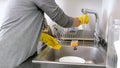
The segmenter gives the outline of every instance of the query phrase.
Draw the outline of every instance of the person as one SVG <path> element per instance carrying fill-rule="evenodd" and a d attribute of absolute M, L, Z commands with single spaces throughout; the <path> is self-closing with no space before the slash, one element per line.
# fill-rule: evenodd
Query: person
<path fill-rule="evenodd" d="M 2 21 L 2 26 L 0 28 L 0 68 L 14 68 L 18 66 L 29 57 L 33 55 L 36 51 L 36 48 L 39 41 L 39 36 L 41 33 L 42 27 L 43 29 L 43 24 L 46 23 L 45 16 L 44 18 L 44 13 L 45 13 L 54 21 L 59 25 L 65 28 L 72 27 L 76 27 L 80 25 L 81 24 L 87 24 L 88 22 L 88 17 L 87 15 L 79 17 L 73 18 L 74 17 L 70 17 L 64 13 L 60 7 L 55 3 L 55 0 L 8 0 L 7 6 L 6 9 L 5 15 Z"/>

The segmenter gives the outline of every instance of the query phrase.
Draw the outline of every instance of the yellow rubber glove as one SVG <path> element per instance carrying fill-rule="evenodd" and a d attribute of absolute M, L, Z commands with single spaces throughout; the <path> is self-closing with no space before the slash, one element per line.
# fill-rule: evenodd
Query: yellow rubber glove
<path fill-rule="evenodd" d="M 78 17 L 78 18 L 80 22 L 80 24 L 88 24 L 89 20 L 88 14 L 84 14 Z"/>
<path fill-rule="evenodd" d="M 44 33 L 42 32 L 39 40 L 42 42 L 43 42 L 48 46 L 51 48 L 56 49 L 54 50 L 58 50 L 62 47 L 61 46 L 56 39 L 55 39 L 51 36 L 46 33 Z"/>

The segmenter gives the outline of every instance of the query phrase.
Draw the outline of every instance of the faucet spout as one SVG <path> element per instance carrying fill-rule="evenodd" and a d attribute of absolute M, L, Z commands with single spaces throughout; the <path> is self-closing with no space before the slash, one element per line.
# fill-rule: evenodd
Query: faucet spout
<path fill-rule="evenodd" d="M 89 9 L 86 9 L 84 8 L 80 11 L 84 14 L 88 14 L 86 13 L 93 14 L 94 14 L 96 19 L 95 22 L 96 22 L 95 25 L 94 38 L 94 45 L 98 47 L 99 37 L 100 32 L 99 27 L 99 18 L 97 12 L 97 11 Z"/>

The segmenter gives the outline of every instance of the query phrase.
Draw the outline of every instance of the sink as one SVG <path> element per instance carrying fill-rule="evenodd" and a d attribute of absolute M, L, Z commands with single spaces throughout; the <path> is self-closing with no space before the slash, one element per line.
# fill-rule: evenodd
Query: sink
<path fill-rule="evenodd" d="M 35 63 L 39 63 L 45 66 L 47 65 L 51 66 L 51 65 L 54 66 L 56 65 L 57 67 L 55 68 L 60 68 L 58 67 L 62 66 L 62 68 L 66 67 L 64 68 L 68 67 L 70 68 L 70 67 L 74 68 L 72 67 L 78 68 L 82 67 L 83 68 L 106 68 L 105 65 L 106 62 L 105 55 L 97 48 L 89 46 L 78 46 L 76 51 L 75 49 L 74 51 L 74 48 L 70 46 L 61 46 L 63 47 L 59 50 L 54 50 L 48 47 L 47 47 L 42 51 L 41 52 L 32 62 Z M 77 63 L 63 62 L 59 62 L 59 60 L 61 57 L 65 57 L 66 56 L 74 56 L 79 57 L 85 59 L 86 62 L 84 63 Z M 48 68 L 50 68 L 49 66 Z M 54 67 L 50 67 L 52 68 Z"/>

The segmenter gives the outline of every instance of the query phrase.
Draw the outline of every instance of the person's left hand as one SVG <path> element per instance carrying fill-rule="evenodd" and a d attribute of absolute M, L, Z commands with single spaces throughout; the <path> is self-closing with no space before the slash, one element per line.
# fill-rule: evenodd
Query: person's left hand
<path fill-rule="evenodd" d="M 89 23 L 89 19 L 88 14 L 84 14 L 78 17 L 78 18 L 80 22 L 80 24 L 88 24 Z"/>

